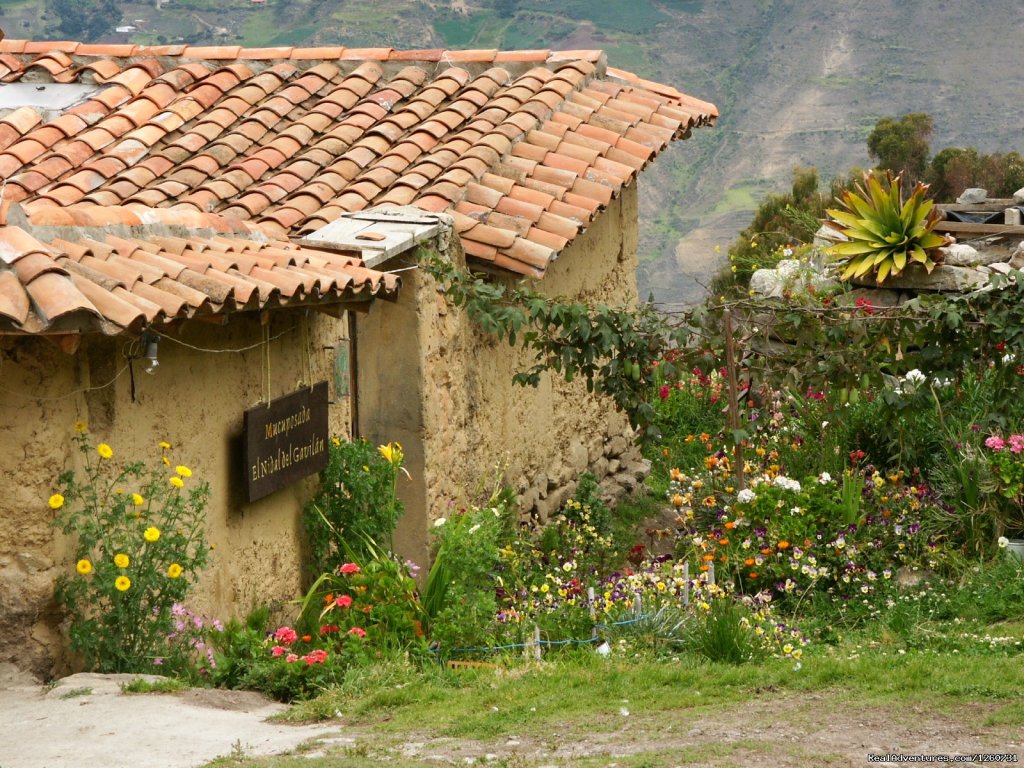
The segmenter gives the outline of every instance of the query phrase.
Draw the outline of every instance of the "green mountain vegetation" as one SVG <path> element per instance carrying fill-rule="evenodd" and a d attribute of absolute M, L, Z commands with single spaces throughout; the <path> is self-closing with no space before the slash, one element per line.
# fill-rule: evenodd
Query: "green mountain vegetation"
<path fill-rule="evenodd" d="M 669 304 L 695 302 L 720 261 L 714 246 L 727 246 L 750 220 L 764 195 L 789 189 L 794 167 L 814 167 L 823 181 L 845 173 L 851 166 L 873 166 L 865 141 L 880 118 L 922 112 L 932 116 L 931 148 L 974 147 L 981 153 L 1021 151 L 1019 94 L 1024 90 L 1024 70 L 1017 66 L 1022 28 L 1017 4 L 1009 0 L 991 0 L 983 5 L 911 2 L 836 3 L 814 0 L 309 0 L 158 0 L 144 3 L 112 0 L 81 0 L 76 8 L 96 7 L 107 20 L 109 5 L 120 7 L 120 19 L 106 26 L 82 22 L 78 37 L 109 42 L 235 44 L 254 46 L 343 44 L 350 46 L 605 49 L 610 63 L 716 103 L 722 115 L 716 129 L 697 131 L 689 141 L 668 151 L 644 177 L 641 291 Z M 68 16 L 66 0 L 2 0 L 0 23 L 10 37 L 73 38 L 75 18 L 96 19 L 96 13 Z M 115 33 L 116 24 L 136 26 L 133 32 Z"/>

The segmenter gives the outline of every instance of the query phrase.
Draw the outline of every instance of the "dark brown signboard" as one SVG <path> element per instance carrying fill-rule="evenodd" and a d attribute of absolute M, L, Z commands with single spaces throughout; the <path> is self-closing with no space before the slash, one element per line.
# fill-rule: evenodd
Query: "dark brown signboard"
<path fill-rule="evenodd" d="M 264 497 L 276 490 L 322 470 L 327 466 L 329 457 L 328 394 L 328 382 L 321 382 L 308 389 L 301 390 L 248 410 L 244 412 L 243 432 L 247 496 L 250 502 Z"/>

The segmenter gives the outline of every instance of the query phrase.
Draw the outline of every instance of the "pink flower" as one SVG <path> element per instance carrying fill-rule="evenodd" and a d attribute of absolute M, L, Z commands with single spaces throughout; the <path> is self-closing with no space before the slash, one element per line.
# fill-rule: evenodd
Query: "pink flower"
<path fill-rule="evenodd" d="M 278 645 L 271 648 L 272 655 L 275 657 L 280 657 L 285 653 L 287 649 L 285 646 Z"/>
<path fill-rule="evenodd" d="M 357 564 L 353 563 L 345 563 L 339 567 L 339 572 L 342 574 L 354 574 L 362 572 Z"/>
<path fill-rule="evenodd" d="M 319 633 L 321 635 L 325 635 L 339 632 L 340 628 L 336 625 L 325 625 L 320 628 Z"/>
<path fill-rule="evenodd" d="M 301 658 L 307 665 L 311 665 L 319 663 L 323 663 L 327 660 L 328 656 L 327 652 L 321 649 L 316 649 Z"/>
<path fill-rule="evenodd" d="M 662 400 L 666 400 L 669 396 L 671 391 L 670 387 L 667 384 L 663 384 L 659 389 L 659 395 Z"/>
<path fill-rule="evenodd" d="M 293 653 L 289 653 L 286 657 L 286 662 L 290 664 L 295 662 L 299 659 L 298 655 Z"/>
<path fill-rule="evenodd" d="M 274 633 L 274 638 L 277 642 L 289 645 L 297 640 L 298 636 L 295 630 L 286 626 L 285 627 L 281 627 Z"/>
<path fill-rule="evenodd" d="M 335 604 L 339 607 L 343 608 L 347 608 L 351 606 L 353 600 L 350 596 L 346 595 L 339 595 L 335 600 Z"/>
<path fill-rule="evenodd" d="M 1001 437 L 993 435 L 987 438 L 984 442 L 985 446 L 995 451 L 999 451 L 1006 447 L 1006 443 Z"/>
<path fill-rule="evenodd" d="M 364 638 L 367 634 L 365 630 L 361 628 L 357 627 L 353 627 L 353 628 L 349 630 L 347 634 L 356 636 L 360 638 Z"/>
<path fill-rule="evenodd" d="M 1008 440 L 1011 452 L 1015 454 L 1020 454 L 1024 449 L 1024 435 L 1014 434 L 1009 437 Z"/>

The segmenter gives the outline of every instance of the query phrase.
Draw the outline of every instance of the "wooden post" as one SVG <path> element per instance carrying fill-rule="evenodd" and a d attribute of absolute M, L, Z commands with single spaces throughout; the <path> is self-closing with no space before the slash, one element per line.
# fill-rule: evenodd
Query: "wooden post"
<path fill-rule="evenodd" d="M 731 309 L 726 308 L 723 313 L 728 386 L 729 392 L 729 426 L 731 431 L 739 430 L 740 426 L 738 399 L 738 389 Z M 738 490 L 743 490 L 745 486 L 743 460 L 743 447 L 741 441 L 736 441 L 734 445 L 734 471 Z"/>
<path fill-rule="evenodd" d="M 596 614 L 595 597 L 595 591 L 593 587 L 588 587 L 588 592 L 589 612 L 592 624 L 591 637 L 595 642 L 597 639 Z"/>
<path fill-rule="evenodd" d="M 716 582 L 715 571 L 715 566 L 713 561 L 709 561 L 708 565 L 707 578 L 707 582 L 708 586 L 714 586 Z"/>
<path fill-rule="evenodd" d="M 541 653 L 540 636 L 540 628 L 535 624 L 534 627 L 533 648 L 534 658 L 536 661 L 540 661 L 542 657 Z"/>
<path fill-rule="evenodd" d="M 690 581 L 689 564 L 687 560 L 683 565 L 684 590 L 683 599 L 684 605 L 689 605 L 690 599 Z"/>

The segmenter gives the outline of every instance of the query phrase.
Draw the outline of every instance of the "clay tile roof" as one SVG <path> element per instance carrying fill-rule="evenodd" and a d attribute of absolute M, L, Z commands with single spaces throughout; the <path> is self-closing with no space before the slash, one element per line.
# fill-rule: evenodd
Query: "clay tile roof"
<path fill-rule="evenodd" d="M 304 235 L 345 213 L 382 204 L 411 204 L 432 212 L 470 211 L 486 218 L 475 238 L 463 232 L 466 254 L 525 275 L 542 276 L 547 264 L 671 142 L 715 121 L 718 109 L 706 101 L 606 65 L 602 51 L 395 50 L 390 48 L 84 45 L 0 39 L 0 82 L 50 78 L 95 87 L 80 103 L 58 114 L 22 107 L 0 115 L 0 177 L 7 179 L 5 198 L 32 206 L 148 206 L 157 212 L 190 211 L 201 217 L 220 212 L 258 223 L 277 237 Z M 156 312 L 167 321 L 197 311 L 229 311 L 232 303 L 266 300 L 271 284 L 284 304 L 297 300 L 291 286 L 322 289 L 340 282 L 312 281 L 305 275 L 262 277 L 251 290 L 219 275 L 201 275 L 184 287 L 168 272 L 142 296 L 125 287 L 149 323 Z M 102 330 L 126 328 L 123 304 L 104 306 L 80 271 L 69 284 L 83 300 L 77 318 Z M 26 294 L 5 293 L 12 280 L 0 262 L 0 324 L 20 315 Z M 164 251 L 143 237 L 134 240 L 155 259 Z M 26 328 L 44 327 L 49 319 L 18 320 Z"/>
<path fill-rule="evenodd" d="M 258 225 L 213 214 L 160 209 L 82 204 L 60 209 L 41 198 L 21 208 L 10 206 L 0 224 L 0 333 L 49 333 L 68 332 L 137 333 L 149 324 L 160 325 L 200 315 L 264 309 L 271 301 L 273 306 L 321 305 L 349 301 L 363 301 L 373 296 L 393 297 L 398 289 L 398 277 L 363 268 L 357 253 L 347 257 L 275 239 Z"/>

